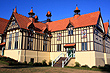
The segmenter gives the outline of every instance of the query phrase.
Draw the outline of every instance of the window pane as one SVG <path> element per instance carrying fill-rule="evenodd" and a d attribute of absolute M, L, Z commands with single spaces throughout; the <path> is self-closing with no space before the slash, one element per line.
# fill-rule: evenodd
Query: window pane
<path fill-rule="evenodd" d="M 18 47 L 18 32 L 16 32 L 15 35 L 15 49 L 19 48 Z"/>
<path fill-rule="evenodd" d="M 82 43 L 82 50 L 84 50 L 84 43 Z"/>
<path fill-rule="evenodd" d="M 57 43 L 57 51 L 59 51 L 59 45 Z"/>
<path fill-rule="evenodd" d="M 8 49 L 11 49 L 11 44 L 12 38 L 12 34 L 10 34 L 9 37 L 9 44 Z"/>
<path fill-rule="evenodd" d="M 68 35 L 70 35 L 70 30 L 68 30 Z"/>
<path fill-rule="evenodd" d="M 59 44 L 59 51 L 61 51 L 61 44 Z"/>
<path fill-rule="evenodd" d="M 73 35 L 73 30 L 71 30 L 71 34 Z"/>
<path fill-rule="evenodd" d="M 61 44 L 57 44 L 57 51 L 61 51 Z"/>
<path fill-rule="evenodd" d="M 85 50 L 87 50 L 87 43 L 85 43 Z"/>

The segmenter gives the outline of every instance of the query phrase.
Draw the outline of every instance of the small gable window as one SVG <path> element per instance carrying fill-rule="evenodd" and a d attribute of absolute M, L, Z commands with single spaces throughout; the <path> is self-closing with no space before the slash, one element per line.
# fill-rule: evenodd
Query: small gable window
<path fill-rule="evenodd" d="M 68 28 L 68 35 L 73 35 L 73 27 L 69 27 L 71 28 Z"/>
<path fill-rule="evenodd" d="M 13 21 L 12 24 L 12 26 L 15 25 L 15 21 Z"/>

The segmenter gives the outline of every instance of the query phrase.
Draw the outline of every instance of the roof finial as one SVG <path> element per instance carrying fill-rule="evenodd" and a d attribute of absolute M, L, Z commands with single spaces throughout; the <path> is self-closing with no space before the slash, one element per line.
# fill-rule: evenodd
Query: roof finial
<path fill-rule="evenodd" d="M 99 11 L 101 11 L 100 7 L 99 6 Z"/>
<path fill-rule="evenodd" d="M 77 8 L 77 3 L 76 6 Z"/>
<path fill-rule="evenodd" d="M 76 9 L 74 10 L 75 14 L 73 15 L 80 15 L 80 11 L 77 6 L 77 3 L 76 5 Z"/>
<path fill-rule="evenodd" d="M 33 7 L 30 8 L 33 9 Z"/>
<path fill-rule="evenodd" d="M 31 7 L 31 11 L 27 14 L 29 14 L 31 18 L 32 17 L 36 14 L 34 12 L 33 14 L 33 9 L 32 8 L 34 7 Z"/>
<path fill-rule="evenodd" d="M 108 18 L 108 22 L 109 24 L 109 20 Z"/>
<path fill-rule="evenodd" d="M 14 10 L 14 13 L 17 13 L 17 5 Z"/>

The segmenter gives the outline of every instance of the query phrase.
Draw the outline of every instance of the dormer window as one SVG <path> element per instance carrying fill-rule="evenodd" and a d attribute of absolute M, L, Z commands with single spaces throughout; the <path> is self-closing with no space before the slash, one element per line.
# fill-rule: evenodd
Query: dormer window
<path fill-rule="evenodd" d="M 68 28 L 68 35 L 73 35 L 73 27 L 69 27 L 71 28 Z"/>

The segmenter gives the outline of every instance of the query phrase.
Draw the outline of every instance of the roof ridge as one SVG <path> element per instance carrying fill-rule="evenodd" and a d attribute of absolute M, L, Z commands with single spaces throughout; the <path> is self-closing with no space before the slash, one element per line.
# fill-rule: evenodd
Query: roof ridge
<path fill-rule="evenodd" d="M 5 19 L 0 17 L 0 19 L 8 21 L 10 20 Z"/>
<path fill-rule="evenodd" d="M 100 11 L 96 11 L 94 12 L 89 13 L 80 15 L 82 16 L 83 15 L 87 15 L 92 14 L 97 12 L 101 12 Z"/>
<path fill-rule="evenodd" d="M 80 16 L 92 14 L 97 12 L 101 12 L 100 11 L 96 11 L 94 12 L 93 12 L 85 14 L 80 15 Z M 59 21 L 67 19 L 70 19 L 74 17 L 69 17 L 67 18 L 66 18 L 54 21 L 53 22 Z M 49 23 L 51 23 L 50 21 Z M 48 24 L 48 23 L 47 22 L 47 24 Z"/>
<path fill-rule="evenodd" d="M 17 15 L 23 16 L 27 18 L 29 18 L 21 14 L 15 13 L 13 14 L 19 14 Z"/>

